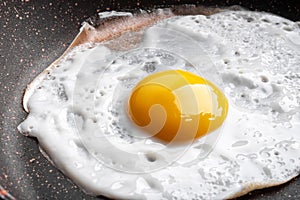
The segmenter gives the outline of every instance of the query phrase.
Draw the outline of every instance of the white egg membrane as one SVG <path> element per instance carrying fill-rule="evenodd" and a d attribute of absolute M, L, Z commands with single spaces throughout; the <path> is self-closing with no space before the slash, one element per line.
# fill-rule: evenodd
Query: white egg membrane
<path fill-rule="evenodd" d="M 207 16 L 192 16 L 174 17 L 164 21 L 146 30 L 139 48 L 124 52 L 109 49 L 103 44 L 88 44 L 74 48 L 44 79 L 36 88 L 28 102 L 29 114 L 26 120 L 20 124 L 19 129 L 24 134 L 35 137 L 56 166 L 89 194 L 98 195 L 121 199 L 217 199 L 238 196 L 254 189 L 283 183 L 298 175 L 300 170 L 300 95 L 300 29 L 297 23 L 270 14 L 245 11 L 229 11 Z M 228 96 L 229 106 L 228 115 L 223 126 L 207 137 L 201 138 L 193 144 L 176 148 L 139 135 L 139 129 L 133 126 L 126 114 L 126 102 L 131 90 L 140 79 L 154 72 L 168 69 L 183 69 L 201 75 L 217 85 Z"/>

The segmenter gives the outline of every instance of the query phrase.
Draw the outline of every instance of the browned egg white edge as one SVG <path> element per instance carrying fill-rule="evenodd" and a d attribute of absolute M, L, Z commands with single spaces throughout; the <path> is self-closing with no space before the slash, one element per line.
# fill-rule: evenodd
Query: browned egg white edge
<path fill-rule="evenodd" d="M 130 32 L 136 32 L 140 31 L 165 19 L 175 16 L 192 14 L 193 15 L 201 14 L 205 15 L 209 15 L 223 11 L 225 9 L 205 7 L 201 6 L 189 5 L 184 5 L 180 6 L 173 6 L 172 8 L 156 9 L 151 11 L 147 11 L 141 10 L 137 13 L 130 17 L 128 16 L 107 19 L 97 27 L 95 27 L 86 22 L 83 23 L 80 31 L 70 45 L 64 52 L 61 56 L 52 63 L 44 70 L 26 87 L 23 98 L 23 107 L 28 114 L 29 110 L 27 104 L 29 99 L 33 93 L 37 85 L 41 83 L 46 75 L 59 64 L 60 64 L 63 59 L 73 48 L 83 44 L 90 43 L 102 43 L 107 41 L 111 41 L 114 39 L 119 38 L 122 34 Z"/>
<path fill-rule="evenodd" d="M 80 45 L 91 43 L 90 44 L 109 42 L 113 43 L 108 45 L 114 49 L 113 40 L 119 39 L 118 43 L 121 47 L 122 42 L 126 47 L 126 41 L 122 39 L 122 34 L 133 33 L 137 36 L 142 35 L 138 32 L 143 32 L 144 29 L 153 25 L 163 20 L 174 16 L 193 15 L 209 15 L 228 10 L 245 10 L 239 6 L 235 6 L 227 8 L 215 8 L 190 5 L 183 5 L 181 6 L 176 6 L 166 9 L 155 10 L 148 12 L 141 10 L 132 16 L 124 16 L 116 18 L 107 19 L 98 26 L 95 27 L 86 22 L 83 23 L 80 31 L 70 45 L 59 58 L 52 63 L 45 69 L 30 83 L 26 87 L 23 98 L 23 108 L 28 114 L 30 111 L 27 105 L 30 98 L 34 92 L 36 87 L 44 80 L 45 76 L 60 64 L 65 56 L 74 48 Z M 296 177 L 293 177 L 286 181 L 282 181 L 270 183 L 250 183 L 239 192 L 228 197 L 228 199 L 236 198 L 246 194 L 254 190 L 280 185 L 285 183 Z M 39 147 L 43 155 L 53 164 L 54 164 L 41 147 Z M 134 42 L 140 42 L 138 40 Z"/>

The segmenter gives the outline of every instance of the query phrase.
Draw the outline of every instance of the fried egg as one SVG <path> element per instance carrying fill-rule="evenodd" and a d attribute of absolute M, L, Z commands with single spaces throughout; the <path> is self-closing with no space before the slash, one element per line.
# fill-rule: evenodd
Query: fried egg
<path fill-rule="evenodd" d="M 17 127 L 23 134 L 37 138 L 44 152 L 57 168 L 89 194 L 121 199 L 220 199 L 236 197 L 255 189 L 281 184 L 298 175 L 300 170 L 300 97 L 300 29 L 298 24 L 278 16 L 266 13 L 246 11 L 224 11 L 209 16 L 199 15 L 178 16 L 163 13 L 161 18 L 150 26 L 134 31 L 125 31 L 115 39 L 87 43 L 75 46 L 36 79 L 30 86 L 24 97 L 24 107 L 29 113 L 28 118 Z M 129 13 L 118 13 L 118 16 L 125 15 L 129 20 L 134 17 Z M 85 23 L 82 29 L 90 31 L 95 29 Z"/>

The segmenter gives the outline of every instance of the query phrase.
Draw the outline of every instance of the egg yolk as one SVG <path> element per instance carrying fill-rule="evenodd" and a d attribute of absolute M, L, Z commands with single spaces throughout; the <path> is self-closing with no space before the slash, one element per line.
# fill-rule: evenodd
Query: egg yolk
<path fill-rule="evenodd" d="M 179 70 L 167 70 L 150 75 L 139 82 L 132 91 L 128 103 L 128 114 L 133 122 L 147 133 L 160 140 L 167 142 L 183 142 L 192 141 L 216 129 L 221 126 L 227 115 L 228 106 L 228 102 L 224 94 L 213 84 L 207 80 L 190 72 Z"/>

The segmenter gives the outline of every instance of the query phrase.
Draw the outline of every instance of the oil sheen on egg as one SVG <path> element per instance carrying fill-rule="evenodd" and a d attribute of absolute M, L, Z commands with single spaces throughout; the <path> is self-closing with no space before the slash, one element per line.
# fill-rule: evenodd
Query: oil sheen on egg
<path fill-rule="evenodd" d="M 287 181 L 299 174 L 300 158 L 300 100 L 299 96 L 300 86 L 300 30 L 298 24 L 272 14 L 246 11 L 228 11 L 206 16 L 178 16 L 167 19 L 145 30 L 139 46 L 123 51 L 112 49 L 105 43 L 87 44 L 76 47 L 37 85 L 27 104 L 30 112 L 27 118 L 18 128 L 23 133 L 37 138 L 41 146 L 60 170 L 88 193 L 94 195 L 103 195 L 111 198 L 124 199 L 222 199 L 240 195 L 257 188 L 279 184 Z M 217 105 L 211 91 L 216 91 L 220 103 L 218 107 L 211 106 L 210 110 L 221 115 L 221 122 L 207 134 L 201 134 L 189 138 L 188 142 L 183 145 L 173 145 L 170 139 L 153 138 L 151 134 L 145 134 L 136 124 L 145 125 L 143 107 L 149 101 L 155 103 L 156 99 L 136 98 L 136 102 L 130 105 L 145 79 L 147 84 L 152 75 L 167 72 L 191 73 L 204 78 L 212 90 L 205 89 L 207 100 L 202 101 L 205 105 Z M 161 99 L 165 98 L 168 93 L 161 91 Z M 203 104 L 196 102 L 195 106 L 200 108 Z M 185 92 L 176 91 L 179 96 Z M 195 90 L 205 90 L 201 87 Z"/>

